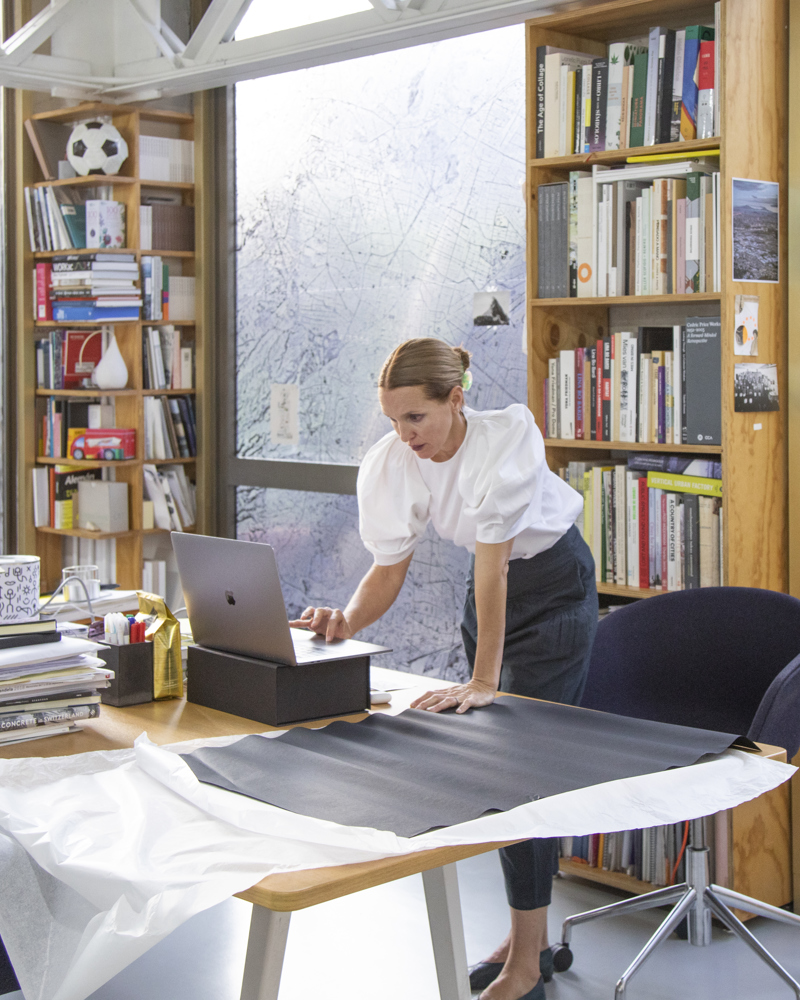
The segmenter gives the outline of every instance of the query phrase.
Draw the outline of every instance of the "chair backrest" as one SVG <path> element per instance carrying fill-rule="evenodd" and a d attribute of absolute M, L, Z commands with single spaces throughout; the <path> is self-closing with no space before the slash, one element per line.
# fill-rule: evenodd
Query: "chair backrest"
<path fill-rule="evenodd" d="M 619 714 L 740 734 L 749 734 L 769 687 L 800 653 L 800 601 L 787 595 L 761 589 L 722 587 L 675 592 L 645 599 L 611 613 L 599 623 L 581 705 Z M 787 731 L 777 738 L 781 717 L 787 724 L 793 711 L 780 700 L 791 692 L 795 713 L 800 717 L 800 671 L 789 671 L 765 707 L 758 731 L 767 726 L 774 738 L 754 737 L 792 749 L 784 740 L 796 738 Z"/>

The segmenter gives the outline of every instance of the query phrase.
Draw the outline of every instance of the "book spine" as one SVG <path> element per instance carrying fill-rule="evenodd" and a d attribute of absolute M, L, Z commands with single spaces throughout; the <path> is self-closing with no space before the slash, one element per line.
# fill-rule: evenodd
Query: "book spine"
<path fill-rule="evenodd" d="M 598 422 L 597 419 L 597 363 L 598 351 L 596 346 L 591 348 L 589 352 L 590 360 L 590 372 L 589 399 L 590 407 L 589 440 L 599 440 L 597 433 Z"/>
<path fill-rule="evenodd" d="M 682 100 L 684 61 L 686 30 L 676 31 L 675 44 L 675 51 L 673 75 L 672 101 L 670 123 L 669 142 L 680 141 L 681 106 Z"/>
<path fill-rule="evenodd" d="M 658 419 L 657 442 L 662 444 L 666 443 L 666 365 L 663 363 L 659 363 L 657 375 L 658 381 Z"/>
<path fill-rule="evenodd" d="M 606 116 L 606 139 L 605 148 L 610 150 L 621 148 L 621 131 L 623 111 L 623 79 L 625 67 L 625 43 L 611 43 L 608 50 L 608 74 Z"/>
<path fill-rule="evenodd" d="M 602 389 L 602 401 L 601 414 L 602 420 L 600 440 L 611 441 L 611 337 L 604 337 L 602 342 L 603 346 Z"/>
<path fill-rule="evenodd" d="M 700 584 L 699 543 L 699 498 L 688 494 L 684 499 L 684 527 L 685 531 L 684 546 L 684 589 L 696 589 Z"/>
<path fill-rule="evenodd" d="M 584 348 L 579 348 L 574 351 L 575 359 L 575 439 L 584 440 L 584 398 L 585 394 L 584 381 Z"/>
<path fill-rule="evenodd" d="M 649 589 L 649 492 L 645 478 L 640 477 L 638 481 L 639 521 L 639 579 L 638 586 L 642 589 Z"/>
<path fill-rule="evenodd" d="M 606 119 L 608 88 L 608 60 L 604 58 L 592 60 L 592 91 L 590 152 L 601 151 L 606 148 Z"/>
<path fill-rule="evenodd" d="M 536 52 L 536 113 L 535 154 L 536 158 L 543 158 L 544 152 L 545 106 L 545 64 L 546 46 L 538 46 Z"/>
<path fill-rule="evenodd" d="M 53 317 L 50 296 L 50 289 L 52 265 L 48 262 L 38 261 L 35 268 L 36 282 L 36 309 L 35 316 L 38 321 L 51 321 Z"/>
<path fill-rule="evenodd" d="M 643 145 L 647 146 L 656 144 L 656 124 L 658 89 L 659 64 L 661 29 L 656 27 L 649 32 L 648 57 L 644 127 L 644 138 Z"/>
<path fill-rule="evenodd" d="M 694 172 L 687 175 L 686 180 L 686 200 L 685 273 L 685 293 L 695 293 L 700 291 L 700 241 L 701 233 L 700 226 L 701 174 Z"/>
<path fill-rule="evenodd" d="M 680 136 L 682 140 L 687 141 L 697 139 L 697 109 L 699 92 L 697 74 L 701 41 L 714 39 L 714 30 L 701 26 L 695 26 L 686 27 L 683 78 Z"/>
<path fill-rule="evenodd" d="M 574 171 L 569 174 L 569 219 L 568 223 L 569 245 L 569 288 L 568 293 L 570 297 L 577 297 L 578 293 L 578 182 L 580 178 L 580 172 Z"/>
<path fill-rule="evenodd" d="M 575 374 L 575 352 L 571 350 L 562 350 L 560 354 L 560 384 L 559 388 L 560 396 L 560 410 L 559 414 L 560 426 L 560 439 L 575 440 L 575 428 L 574 424 L 575 414 L 574 386 Z"/>
<path fill-rule="evenodd" d="M 671 139 L 671 131 L 673 100 L 673 86 L 676 46 L 676 32 L 670 29 L 662 36 L 661 41 L 663 48 L 663 59 L 661 60 L 659 105 L 657 113 L 657 142 L 662 143 L 669 143 Z"/>

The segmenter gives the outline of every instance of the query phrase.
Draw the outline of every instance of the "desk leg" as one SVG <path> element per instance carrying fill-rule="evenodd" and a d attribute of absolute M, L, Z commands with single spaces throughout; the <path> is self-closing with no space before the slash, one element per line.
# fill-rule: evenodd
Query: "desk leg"
<path fill-rule="evenodd" d="M 440 995 L 441 1000 L 469 1000 L 471 993 L 469 984 L 464 936 L 456 867 L 454 863 L 422 873 Z"/>
<path fill-rule="evenodd" d="M 277 1000 L 284 956 L 291 914 L 273 911 L 254 904 L 252 912 L 240 1000 Z"/>

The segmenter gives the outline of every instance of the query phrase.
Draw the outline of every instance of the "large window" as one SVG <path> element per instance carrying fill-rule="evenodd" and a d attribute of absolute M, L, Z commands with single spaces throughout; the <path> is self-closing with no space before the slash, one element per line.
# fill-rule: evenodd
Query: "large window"
<path fill-rule="evenodd" d="M 269 541 L 276 546 L 287 601 L 293 610 L 315 603 L 344 603 L 370 561 L 358 538 L 355 497 L 332 494 L 325 482 L 333 466 L 356 466 L 371 445 L 390 429 L 378 406 L 375 387 L 380 365 L 393 346 L 408 337 L 431 335 L 472 350 L 475 383 L 467 402 L 476 409 L 496 408 L 527 399 L 522 347 L 524 306 L 524 28 L 512 27 L 240 84 L 236 88 L 237 279 L 237 457 L 256 461 L 316 463 L 320 471 L 315 493 L 241 487 L 237 493 L 237 536 Z M 465 671 L 458 633 L 467 555 L 431 536 L 420 548 L 397 608 L 370 633 L 396 650 L 393 663 L 456 678 Z M 491 290 L 509 293 L 508 325 L 473 325 L 474 294 Z"/>

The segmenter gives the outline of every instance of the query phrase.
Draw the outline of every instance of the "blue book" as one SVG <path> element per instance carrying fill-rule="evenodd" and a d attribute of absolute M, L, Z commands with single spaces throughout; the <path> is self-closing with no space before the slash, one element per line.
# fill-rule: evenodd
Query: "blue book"
<path fill-rule="evenodd" d="M 680 124 L 680 140 L 694 140 L 697 136 L 697 115 L 698 91 L 697 68 L 701 41 L 714 40 L 714 29 L 700 25 L 686 27 L 683 73 L 682 102 Z"/>
<path fill-rule="evenodd" d="M 53 319 L 62 322 L 97 321 L 112 320 L 130 320 L 134 321 L 139 319 L 139 308 L 127 306 L 113 307 L 74 305 L 53 305 Z"/>

